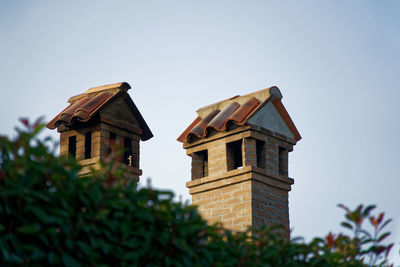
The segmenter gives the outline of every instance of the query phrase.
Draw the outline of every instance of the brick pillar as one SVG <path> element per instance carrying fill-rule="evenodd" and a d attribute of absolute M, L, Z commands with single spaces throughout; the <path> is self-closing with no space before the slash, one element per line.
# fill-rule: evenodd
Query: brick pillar
<path fill-rule="evenodd" d="M 244 161 L 244 166 L 257 166 L 257 155 L 256 144 L 256 140 L 252 138 L 244 138 L 243 143 L 243 150 L 242 148 Z"/>
<path fill-rule="evenodd" d="M 265 147 L 266 151 L 265 156 L 266 163 L 265 163 L 267 174 L 272 177 L 277 178 L 279 177 L 279 147 L 275 141 L 271 137 L 267 137 L 266 139 L 266 143 Z"/>
<path fill-rule="evenodd" d="M 132 140 L 133 144 L 132 148 L 134 155 L 136 159 L 134 163 L 136 168 L 140 169 L 140 136 L 136 135 L 134 135 L 134 138 Z"/>
<path fill-rule="evenodd" d="M 212 176 L 221 175 L 227 171 L 227 167 L 226 152 L 227 154 L 225 140 L 217 140 L 209 144 L 208 151 L 208 172 L 209 176 Z"/>
<path fill-rule="evenodd" d="M 288 177 L 288 149 L 281 147 L 279 147 L 279 172 L 280 176 L 287 177 Z"/>

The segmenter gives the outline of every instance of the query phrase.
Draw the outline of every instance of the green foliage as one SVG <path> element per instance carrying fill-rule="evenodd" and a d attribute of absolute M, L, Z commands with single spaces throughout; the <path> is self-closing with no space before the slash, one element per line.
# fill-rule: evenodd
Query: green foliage
<path fill-rule="evenodd" d="M 370 205 L 364 208 L 364 206 L 360 205 L 353 211 L 344 205 L 342 204 L 337 205 L 346 211 L 345 217 L 347 221 L 342 222 L 341 225 L 349 230 L 353 231 L 354 236 L 349 246 L 341 249 L 346 251 L 347 254 L 349 250 L 350 256 L 353 258 L 363 259 L 363 262 L 368 262 L 369 267 L 377 265 L 381 266 L 388 265 L 387 258 L 390 251 L 394 244 L 393 243 L 386 245 L 383 244 L 384 239 L 390 235 L 390 232 L 381 233 L 387 225 L 393 220 L 389 219 L 384 220 L 384 213 L 382 212 L 376 217 L 369 214 L 377 207 L 374 205 Z M 333 235 L 330 235 L 331 241 L 329 244 L 331 248 L 338 249 L 338 241 L 333 239 Z M 373 231 L 371 234 L 365 227 L 364 223 L 368 219 Z M 338 239 L 345 238 L 342 234 Z"/>
<path fill-rule="evenodd" d="M 389 234 L 380 232 L 391 220 L 384 220 L 382 213 L 376 218 L 369 215 L 373 207 L 359 207 L 354 212 L 345 207 L 347 221 L 341 225 L 354 231 L 354 237 L 330 234 L 325 238 L 316 238 L 309 243 L 304 243 L 300 238 L 288 240 L 285 229 L 279 226 L 251 229 L 245 232 L 233 233 L 224 229 L 219 225 L 208 225 L 199 215 L 195 207 L 173 202 L 173 193 L 149 188 L 137 189 L 135 184 L 124 179 L 124 170 L 116 168 L 112 163 L 103 165 L 102 171 L 93 174 L 89 177 L 78 177 L 80 166 L 72 159 L 54 156 L 54 152 L 49 149 L 48 139 L 40 140 L 37 135 L 43 127 L 38 121 L 31 126 L 27 120 L 22 120 L 26 130 L 17 130 L 18 136 L 13 140 L 0 136 L 0 266 L 19 266 L 23 265 L 40 266 L 54 265 L 67 266 L 339 266 L 364 266 L 368 258 L 371 265 L 384 264 L 391 247 L 380 244 Z M 367 217 L 376 231 L 370 235 L 361 225 Z"/>

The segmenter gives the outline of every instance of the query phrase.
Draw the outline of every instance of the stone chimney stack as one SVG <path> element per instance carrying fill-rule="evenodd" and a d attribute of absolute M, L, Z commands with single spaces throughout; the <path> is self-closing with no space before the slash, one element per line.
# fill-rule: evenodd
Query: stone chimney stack
<path fill-rule="evenodd" d="M 46 125 L 50 129 L 57 129 L 60 134 L 60 155 L 70 156 L 76 158 L 83 167 L 79 175 L 85 175 L 90 173 L 90 168 L 99 169 L 99 161 L 104 159 L 114 153 L 117 148 L 123 150 L 123 155 L 117 159 L 122 166 L 128 170 L 127 178 L 138 181 L 142 171 L 139 167 L 140 152 L 139 147 L 140 140 L 145 141 L 149 139 L 153 136 L 150 130 L 139 111 L 127 92 L 131 88 L 128 83 L 122 82 L 88 89 L 85 93 L 71 97 L 68 101 L 70 105 L 62 111 L 52 120 Z"/>
<path fill-rule="evenodd" d="M 288 174 L 288 153 L 292 151 L 295 144 L 301 139 L 300 135 L 281 101 L 282 95 L 277 87 L 272 87 L 242 96 L 236 96 L 220 102 L 202 108 L 197 111 L 198 116 L 193 122 L 181 135 L 177 140 L 183 143 L 183 147 L 192 159 L 191 181 L 186 184 L 192 197 L 192 205 L 197 205 L 202 216 L 210 223 L 220 222 L 227 228 L 233 230 L 244 230 L 249 226 L 258 227 L 262 225 L 280 224 L 289 227 L 288 194 L 294 181 Z"/>

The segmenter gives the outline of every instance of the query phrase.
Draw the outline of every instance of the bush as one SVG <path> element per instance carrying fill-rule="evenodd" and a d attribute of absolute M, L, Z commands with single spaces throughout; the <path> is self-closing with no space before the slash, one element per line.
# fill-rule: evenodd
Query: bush
<path fill-rule="evenodd" d="M 154 190 L 150 187 L 137 189 L 135 184 L 124 179 L 124 170 L 116 167 L 113 163 L 103 164 L 101 172 L 95 172 L 89 177 L 78 177 L 80 167 L 76 160 L 55 156 L 48 138 L 42 140 L 36 136 L 44 126 L 38 121 L 31 126 L 27 120 L 22 120 L 25 130 L 17 130 L 18 136 L 13 140 L 0 136 L 0 266 L 19 265 L 44 266 L 49 265 L 76 266 L 338 266 L 358 266 L 384 264 L 392 245 L 381 245 L 382 241 L 390 234 L 380 232 L 391 220 L 384 220 L 383 212 L 375 218 L 369 215 L 374 206 L 360 207 L 353 211 L 342 205 L 346 212 L 346 221 L 341 224 L 354 232 L 354 236 L 328 234 L 327 238 L 316 238 L 307 244 L 298 238 L 289 240 L 280 226 L 267 227 L 234 233 L 224 229 L 219 225 L 207 225 L 194 207 L 173 201 L 172 192 Z M 375 228 L 373 235 L 362 228 L 362 224 L 367 218 Z"/>

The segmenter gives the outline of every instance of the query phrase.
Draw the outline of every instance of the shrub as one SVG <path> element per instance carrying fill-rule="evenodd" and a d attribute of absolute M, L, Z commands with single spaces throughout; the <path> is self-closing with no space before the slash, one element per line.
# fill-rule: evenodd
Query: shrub
<path fill-rule="evenodd" d="M 342 205 L 346 212 L 346 221 L 341 224 L 354 232 L 354 236 L 328 234 L 327 238 L 316 238 L 307 243 L 298 238 L 289 240 L 281 226 L 274 226 L 234 233 L 224 229 L 221 225 L 207 225 L 194 207 L 173 201 L 173 193 L 166 191 L 153 190 L 152 187 L 137 189 L 135 184 L 124 179 L 124 170 L 118 168 L 112 163 L 102 163 L 102 170 L 87 177 L 77 177 L 81 166 L 73 159 L 55 156 L 48 138 L 42 140 L 37 136 L 43 127 L 39 120 L 32 125 L 26 120 L 22 120 L 25 130 L 17 130 L 18 136 L 13 140 L 0 136 L 0 266 L 17 265 L 44 266 L 49 265 L 76 266 L 339 266 L 358 266 L 384 264 L 392 245 L 382 245 L 382 241 L 390 234 L 380 232 L 391 220 L 384 220 L 383 212 L 376 217 L 369 215 L 375 206 L 360 207 L 353 211 Z M 370 234 L 361 225 L 367 218 L 374 227 L 374 233 Z"/>

